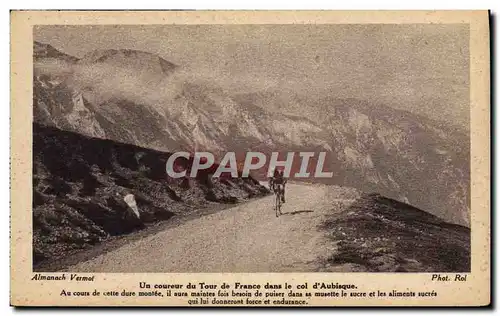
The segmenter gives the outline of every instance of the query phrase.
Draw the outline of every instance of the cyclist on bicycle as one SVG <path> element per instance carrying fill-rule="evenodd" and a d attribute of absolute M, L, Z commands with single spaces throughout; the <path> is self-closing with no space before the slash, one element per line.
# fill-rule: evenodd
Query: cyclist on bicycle
<path fill-rule="evenodd" d="M 274 193 L 275 189 L 275 185 L 280 184 L 282 185 L 283 189 L 282 199 L 282 203 L 285 203 L 285 185 L 287 181 L 286 180 L 284 177 L 284 174 L 282 170 L 275 169 L 273 175 L 269 180 L 269 187 Z"/>

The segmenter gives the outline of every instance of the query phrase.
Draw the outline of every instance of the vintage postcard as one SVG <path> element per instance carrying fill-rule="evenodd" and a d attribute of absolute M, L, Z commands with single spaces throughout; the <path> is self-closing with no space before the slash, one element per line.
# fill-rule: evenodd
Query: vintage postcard
<path fill-rule="evenodd" d="M 487 11 L 178 11 L 15 11 L 11 12 L 11 302 L 15 306 L 243 306 L 266 307 L 315 306 L 483 306 L 490 305 L 490 95 L 489 16 Z"/>

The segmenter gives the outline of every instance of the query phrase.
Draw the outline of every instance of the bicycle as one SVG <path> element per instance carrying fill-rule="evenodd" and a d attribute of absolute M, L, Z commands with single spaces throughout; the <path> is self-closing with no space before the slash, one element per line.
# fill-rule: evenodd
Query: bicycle
<path fill-rule="evenodd" d="M 282 198 L 284 189 L 284 185 L 282 184 L 274 184 L 275 201 L 275 205 L 276 217 L 279 217 L 282 213 L 281 214 Z"/>

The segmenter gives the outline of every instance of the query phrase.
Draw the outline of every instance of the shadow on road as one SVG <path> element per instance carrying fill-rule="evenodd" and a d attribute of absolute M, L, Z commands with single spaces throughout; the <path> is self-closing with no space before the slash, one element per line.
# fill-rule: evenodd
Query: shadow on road
<path fill-rule="evenodd" d="M 312 210 L 300 210 L 291 212 L 283 213 L 281 214 L 283 215 L 294 215 L 302 213 L 310 213 L 315 211 Z"/>

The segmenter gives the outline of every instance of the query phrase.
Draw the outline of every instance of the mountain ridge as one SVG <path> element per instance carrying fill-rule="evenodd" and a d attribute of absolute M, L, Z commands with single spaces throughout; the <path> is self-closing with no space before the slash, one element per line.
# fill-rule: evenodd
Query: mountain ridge
<path fill-rule="evenodd" d="M 146 67 L 132 85 L 124 84 L 122 78 L 130 79 L 130 70 L 138 65 L 147 64 L 151 54 L 147 53 L 147 61 L 130 63 L 122 57 L 115 66 L 119 75 L 107 74 L 99 81 L 86 80 L 83 88 L 76 85 L 71 86 L 71 78 L 54 87 L 43 83 L 51 80 L 51 73 L 35 77 L 34 108 L 35 121 L 96 137 L 108 138 L 145 147 L 171 151 L 180 150 L 189 151 L 206 150 L 214 152 L 217 157 L 227 151 L 245 152 L 255 148 L 268 154 L 273 151 L 327 151 L 328 166 L 334 173 L 331 183 L 356 187 L 363 191 L 374 191 L 429 211 L 452 222 L 468 225 L 470 210 L 469 183 L 469 143 L 467 138 L 420 116 L 382 106 L 365 106 L 366 101 L 330 99 L 311 101 L 306 97 L 293 96 L 296 110 L 288 112 L 287 101 L 277 92 L 270 92 L 272 99 L 260 98 L 246 99 L 234 92 L 222 90 L 215 85 L 192 80 L 192 76 L 184 77 L 179 66 L 173 73 L 164 74 L 154 70 L 150 73 Z M 68 96 L 81 95 L 80 108 L 70 106 L 74 102 Z M 91 64 L 90 73 L 95 70 L 95 64 Z M 125 77 L 119 74 L 126 68 Z"/>

